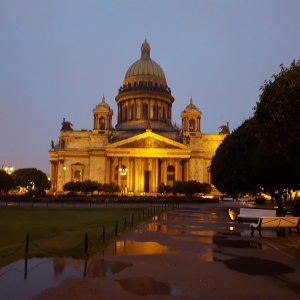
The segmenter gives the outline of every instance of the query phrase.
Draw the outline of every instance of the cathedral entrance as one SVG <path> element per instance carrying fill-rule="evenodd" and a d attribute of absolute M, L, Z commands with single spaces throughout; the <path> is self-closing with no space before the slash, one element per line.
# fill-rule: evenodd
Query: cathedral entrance
<path fill-rule="evenodd" d="M 150 191 L 150 171 L 146 170 L 144 173 L 144 191 L 145 193 L 149 193 Z"/>

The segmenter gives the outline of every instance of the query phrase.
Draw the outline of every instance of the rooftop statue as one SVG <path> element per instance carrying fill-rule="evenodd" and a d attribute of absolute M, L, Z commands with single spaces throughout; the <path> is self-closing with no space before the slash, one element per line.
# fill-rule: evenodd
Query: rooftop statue
<path fill-rule="evenodd" d="M 228 121 L 226 125 L 222 125 L 219 127 L 220 131 L 219 134 L 230 134 L 229 128 L 229 124 Z"/>
<path fill-rule="evenodd" d="M 73 131 L 72 127 L 73 125 L 71 122 L 67 121 L 66 122 L 64 117 L 63 119 L 63 122 L 61 123 L 62 125 L 61 131 Z"/>

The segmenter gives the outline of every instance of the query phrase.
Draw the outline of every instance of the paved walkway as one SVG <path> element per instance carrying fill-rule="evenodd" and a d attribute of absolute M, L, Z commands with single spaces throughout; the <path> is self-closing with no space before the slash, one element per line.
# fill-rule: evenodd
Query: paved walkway
<path fill-rule="evenodd" d="M 217 203 L 196 205 L 182 205 L 180 208 L 143 223 L 133 230 L 126 233 L 114 244 L 107 248 L 103 254 L 94 256 L 87 262 L 87 278 L 69 278 L 56 288 L 47 290 L 35 298 L 40 300 L 55 299 L 123 299 L 236 299 L 290 299 L 300 299 L 300 263 L 284 249 L 272 243 L 270 237 L 277 235 L 275 230 L 264 230 L 262 238 L 250 236 L 249 224 L 238 224 L 236 220 L 231 220 L 228 213 L 230 208 L 233 215 L 245 204 L 232 202 L 221 202 Z M 296 233 L 292 233 L 296 240 L 300 238 Z"/>

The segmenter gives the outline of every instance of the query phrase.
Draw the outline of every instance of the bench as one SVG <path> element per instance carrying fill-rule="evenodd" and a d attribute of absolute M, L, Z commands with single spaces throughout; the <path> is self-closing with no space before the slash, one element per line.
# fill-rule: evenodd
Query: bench
<path fill-rule="evenodd" d="M 243 219 L 257 219 L 261 217 L 276 217 L 276 210 L 260 209 L 244 208 L 240 208 L 240 212 L 238 216 L 238 222 L 241 223 L 242 223 Z"/>
<path fill-rule="evenodd" d="M 250 225 L 251 231 L 251 235 L 252 237 L 256 228 L 259 232 L 260 237 L 261 235 L 261 229 L 262 227 L 273 228 L 277 228 L 281 227 L 288 228 L 290 233 L 292 228 L 298 229 L 297 230 L 298 235 L 299 233 L 299 229 L 300 217 L 287 216 L 285 217 L 260 217 L 258 221 L 258 223 L 251 223 Z"/>

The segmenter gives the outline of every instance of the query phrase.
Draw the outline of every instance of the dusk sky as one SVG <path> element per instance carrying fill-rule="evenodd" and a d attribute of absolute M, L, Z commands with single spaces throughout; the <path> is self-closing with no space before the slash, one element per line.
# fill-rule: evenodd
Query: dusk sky
<path fill-rule="evenodd" d="M 115 97 L 131 64 L 140 58 L 140 46 L 146 38 L 151 47 L 151 58 L 162 67 L 175 100 L 172 112 L 172 120 L 181 126 L 180 112 L 189 104 L 191 96 L 194 104 L 202 111 L 201 128 L 203 133 L 219 133 L 219 126 L 229 123 L 231 132 L 253 114 L 253 108 L 259 100 L 260 88 L 274 74 L 280 73 L 280 63 L 288 67 L 293 59 L 300 60 L 300 0 L 294 0 L 160 0 L 145 1 L 141 0 L 81 0 L 0 0 L 0 164 L 20 168 L 35 167 L 49 174 L 49 151 L 52 139 L 57 144 L 63 118 L 73 123 L 73 130 L 93 129 L 93 110 L 104 95 L 107 102 L 114 111 L 113 125 L 116 125 L 117 111 Z"/>

